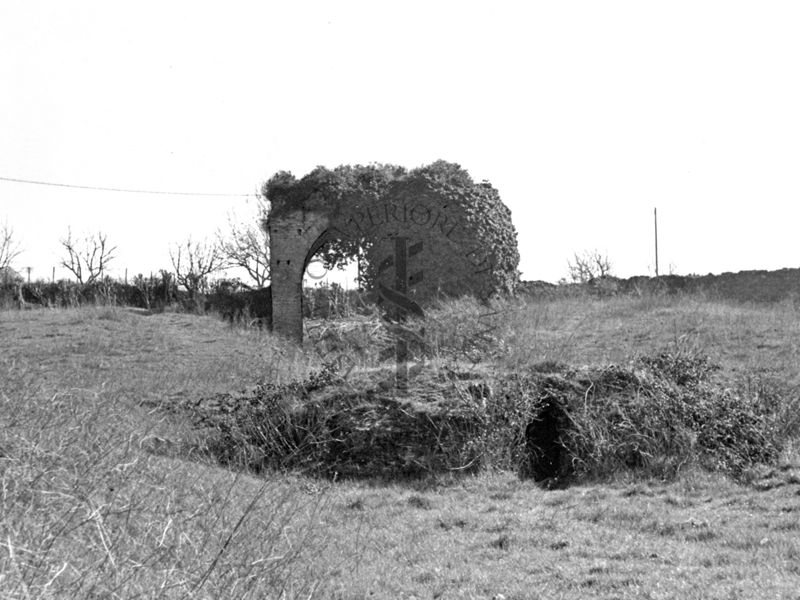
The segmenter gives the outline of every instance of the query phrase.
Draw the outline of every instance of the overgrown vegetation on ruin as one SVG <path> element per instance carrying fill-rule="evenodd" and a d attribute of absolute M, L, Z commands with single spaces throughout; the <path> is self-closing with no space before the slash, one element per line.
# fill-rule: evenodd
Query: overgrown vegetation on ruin
<path fill-rule="evenodd" d="M 513 291 L 518 281 L 519 256 L 516 231 L 509 210 L 503 203 L 497 190 L 488 182 L 475 182 L 466 170 L 456 164 L 440 161 L 411 170 L 395 165 L 341 166 L 331 170 L 321 166 L 298 180 L 289 172 L 277 172 L 263 187 L 263 194 L 271 203 L 269 220 L 279 220 L 283 215 L 298 210 L 315 211 L 329 216 L 331 229 L 336 231 L 321 254 L 328 269 L 360 258 L 363 265 L 360 273 L 362 286 L 370 290 L 379 276 L 381 263 L 387 256 L 399 229 L 415 243 L 422 241 L 429 260 L 422 263 L 426 285 L 437 277 L 442 280 L 440 291 L 446 295 L 457 295 L 470 292 L 487 297 L 496 292 L 507 293 Z"/>

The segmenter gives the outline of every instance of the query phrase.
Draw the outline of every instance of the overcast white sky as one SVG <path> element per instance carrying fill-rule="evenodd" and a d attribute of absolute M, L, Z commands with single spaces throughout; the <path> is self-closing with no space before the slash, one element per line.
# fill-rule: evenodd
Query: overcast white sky
<path fill-rule="evenodd" d="M 476 180 L 489 179 L 510 209 L 519 235 L 522 277 L 555 281 L 566 274 L 566 260 L 576 251 L 597 248 L 611 258 L 618 276 L 653 272 L 653 207 L 659 207 L 660 272 L 699 273 L 800 266 L 798 235 L 800 189 L 800 2 L 721 1 L 403 2 L 77 2 L 3 0 L 0 9 L 0 176 L 80 185 L 185 192 L 251 194 L 278 169 L 301 176 L 316 166 L 379 162 L 415 167 L 439 159 L 460 163 Z M 245 197 L 212 198 L 114 193 L 0 182 L 0 223 L 6 218 L 24 247 L 16 266 L 33 266 L 32 276 L 49 278 L 68 227 L 78 234 L 101 230 L 119 247 L 112 271 L 147 272 L 168 266 L 170 243 L 211 235 L 232 209 L 246 215 Z"/>

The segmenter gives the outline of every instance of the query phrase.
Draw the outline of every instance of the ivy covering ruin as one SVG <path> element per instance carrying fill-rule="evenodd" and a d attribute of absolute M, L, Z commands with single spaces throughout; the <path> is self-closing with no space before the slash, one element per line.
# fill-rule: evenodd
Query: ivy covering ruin
<path fill-rule="evenodd" d="M 278 172 L 263 187 L 262 193 L 270 201 L 270 210 L 265 227 L 292 214 L 311 213 L 327 215 L 328 226 L 318 254 L 329 269 L 360 258 L 360 283 L 371 290 L 379 281 L 391 286 L 392 271 L 380 267 L 393 254 L 394 240 L 400 236 L 407 238 L 411 246 L 422 250 L 409 261 L 410 270 L 421 275 L 420 283 L 409 288 L 409 295 L 417 299 L 471 293 L 484 299 L 496 293 L 512 293 L 519 279 L 517 237 L 509 209 L 503 203 L 497 190 L 487 181 L 476 183 L 465 169 L 454 163 L 439 161 L 410 171 L 397 165 L 341 166 L 334 169 L 319 167 L 300 179 L 287 172 Z"/>

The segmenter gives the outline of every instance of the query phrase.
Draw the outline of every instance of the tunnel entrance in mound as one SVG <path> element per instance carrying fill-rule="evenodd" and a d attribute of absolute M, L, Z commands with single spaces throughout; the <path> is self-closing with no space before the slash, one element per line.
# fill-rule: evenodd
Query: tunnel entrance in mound
<path fill-rule="evenodd" d="M 527 455 L 528 453 L 527 475 L 538 482 L 557 478 L 566 475 L 569 469 L 569 463 L 566 449 L 563 444 L 562 435 L 566 430 L 568 418 L 563 407 L 555 401 L 550 398 L 539 411 L 536 416 L 528 425 L 525 432 Z"/>

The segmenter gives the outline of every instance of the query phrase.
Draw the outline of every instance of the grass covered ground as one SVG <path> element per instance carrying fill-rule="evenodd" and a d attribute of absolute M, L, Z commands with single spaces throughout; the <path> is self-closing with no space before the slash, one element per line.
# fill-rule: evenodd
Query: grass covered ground
<path fill-rule="evenodd" d="M 552 492 L 503 471 L 393 483 L 370 481 L 329 481 L 288 474 L 253 475 L 226 471 L 202 452 L 189 423 L 164 408 L 179 401 L 246 387 L 261 380 L 290 381 L 320 366 L 319 348 L 345 350 L 358 359 L 354 375 L 380 365 L 369 323 L 337 330 L 315 322 L 305 350 L 296 350 L 259 331 L 231 328 L 215 318 L 169 313 L 156 314 L 115 308 L 0 312 L 0 598 L 584 598 L 797 598 L 800 590 L 800 462 L 796 445 L 789 444 L 777 465 L 754 470 L 743 484 L 693 468 L 666 482 L 621 471 L 614 476 Z M 440 359 L 481 368 L 520 369 L 546 360 L 574 365 L 623 363 L 662 351 L 701 351 L 723 367 L 719 376 L 732 384 L 780 381 L 789 402 L 796 402 L 800 373 L 800 323 L 794 305 L 728 305 L 694 297 L 571 299 L 497 305 L 489 312 L 470 302 L 456 302 L 430 314 L 425 330 Z"/>

